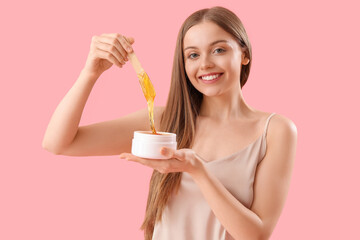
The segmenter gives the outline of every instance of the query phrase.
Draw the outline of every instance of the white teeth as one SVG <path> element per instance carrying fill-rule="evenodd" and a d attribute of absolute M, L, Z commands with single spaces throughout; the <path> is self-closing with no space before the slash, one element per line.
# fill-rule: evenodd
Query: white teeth
<path fill-rule="evenodd" d="M 211 75 L 200 77 L 204 80 L 209 81 L 214 79 L 218 77 L 219 77 L 220 74 L 215 74 L 217 75 Z"/>

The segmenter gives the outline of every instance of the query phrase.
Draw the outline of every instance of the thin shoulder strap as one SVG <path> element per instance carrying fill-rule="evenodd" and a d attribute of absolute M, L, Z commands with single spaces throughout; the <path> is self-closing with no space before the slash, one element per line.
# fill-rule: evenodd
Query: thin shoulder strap
<path fill-rule="evenodd" d="M 274 113 L 270 114 L 270 115 L 267 119 L 264 130 L 263 135 L 266 136 L 268 125 L 271 118 L 271 117 L 275 115 L 277 113 Z"/>
<path fill-rule="evenodd" d="M 262 137 L 262 143 L 260 149 L 260 154 L 261 158 L 260 156 L 258 163 L 260 163 L 264 157 L 266 153 L 267 144 L 266 143 L 266 139 L 267 131 L 270 119 L 272 119 L 270 118 L 276 114 L 277 113 L 272 113 L 267 119 L 264 130 Z"/>

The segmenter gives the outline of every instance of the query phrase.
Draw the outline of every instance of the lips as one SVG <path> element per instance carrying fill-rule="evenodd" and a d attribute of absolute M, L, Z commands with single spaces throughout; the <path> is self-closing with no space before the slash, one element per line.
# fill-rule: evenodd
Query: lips
<path fill-rule="evenodd" d="M 224 73 L 208 73 L 210 74 L 201 75 L 199 78 L 202 82 L 207 83 L 207 84 L 216 82 L 222 75 Z"/>

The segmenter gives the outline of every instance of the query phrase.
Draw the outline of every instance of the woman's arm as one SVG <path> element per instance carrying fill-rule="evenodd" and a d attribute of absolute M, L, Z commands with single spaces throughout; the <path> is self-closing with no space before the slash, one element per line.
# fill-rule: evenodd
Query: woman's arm
<path fill-rule="evenodd" d="M 270 236 L 279 218 L 285 202 L 289 187 L 295 156 L 297 137 L 297 130 L 295 125 L 289 120 L 279 115 L 275 115 L 269 125 L 267 136 L 267 151 L 265 157 L 259 165 L 255 176 L 254 191 L 254 200 L 251 209 L 247 208 L 236 199 L 221 183 L 218 179 L 210 174 L 205 170 L 191 173 L 195 182 L 196 182 L 215 215 L 229 233 L 236 239 L 268 239 Z"/>
<path fill-rule="evenodd" d="M 85 66 L 77 80 L 59 104 L 53 114 L 49 123 L 43 139 L 42 146 L 47 150 L 56 154 L 80 156 L 101 155 L 110 155 L 117 154 L 130 149 L 133 130 L 147 130 L 148 116 L 146 109 L 115 120 L 98 123 L 86 126 L 79 127 L 79 123 L 86 103 L 91 91 L 100 75 L 114 64 L 121 68 L 123 64 L 127 61 L 127 53 L 132 51 L 131 44 L 135 41 L 131 38 L 126 38 L 119 34 L 103 34 L 100 36 L 94 36 L 91 43 L 90 50 Z M 159 116 L 159 111 L 155 110 L 155 118 Z"/>
<path fill-rule="evenodd" d="M 75 137 L 78 131 L 78 128 L 82 113 L 88 98 L 93 87 L 98 77 L 87 72 L 83 70 L 75 83 L 62 100 L 57 107 L 53 114 L 49 123 L 43 139 L 42 146 L 47 150 L 56 154 L 60 154 L 67 146 L 69 146 Z"/>

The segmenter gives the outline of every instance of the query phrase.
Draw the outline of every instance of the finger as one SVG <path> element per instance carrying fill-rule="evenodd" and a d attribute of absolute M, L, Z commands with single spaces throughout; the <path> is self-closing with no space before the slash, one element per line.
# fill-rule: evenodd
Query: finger
<path fill-rule="evenodd" d="M 160 172 L 161 173 L 175 172 L 179 172 L 181 171 L 179 167 L 179 161 L 176 159 L 153 159 L 141 158 L 128 153 L 124 153 L 120 155 L 121 158 L 125 158 L 126 160 L 131 161 L 137 162 L 145 166 L 150 167 Z"/>
<path fill-rule="evenodd" d="M 106 51 L 110 52 L 117 58 L 119 62 L 124 62 L 121 64 L 125 64 L 125 61 L 127 61 L 127 54 L 125 50 L 123 48 L 118 40 L 119 39 L 103 36 L 101 38 L 100 36 L 97 40 L 98 45 L 101 45 L 101 48 Z"/>
<path fill-rule="evenodd" d="M 107 37 L 114 40 L 115 39 L 117 40 L 121 49 L 121 52 L 124 52 L 125 56 L 124 54 L 125 58 L 127 55 L 127 53 L 129 53 L 133 51 L 131 44 L 135 41 L 134 40 L 131 36 L 129 39 L 122 35 L 117 33 L 113 33 L 115 34 L 104 34 L 101 36 Z"/>
<path fill-rule="evenodd" d="M 138 157 L 134 155 L 130 154 L 125 154 L 121 156 L 123 157 L 129 161 L 137 162 L 145 166 L 152 167 L 150 168 L 157 169 L 165 169 L 168 165 L 164 160 L 160 159 L 150 159 Z"/>
<path fill-rule="evenodd" d="M 131 45 L 124 36 L 120 36 L 118 39 L 120 40 L 120 42 L 125 49 L 128 53 L 132 52 L 133 50 Z"/>
<path fill-rule="evenodd" d="M 123 152 L 125 153 L 121 153 L 119 156 L 120 158 L 128 160 L 133 156 L 135 156 L 129 153 Z"/>
<path fill-rule="evenodd" d="M 125 160 L 132 161 L 136 161 L 140 162 L 141 160 L 141 162 L 154 160 L 158 160 L 159 159 L 154 159 L 142 158 L 134 155 L 130 153 L 122 153 L 121 155 L 120 153 L 120 158 L 127 159 Z"/>
<path fill-rule="evenodd" d="M 160 151 L 160 155 L 161 153 L 164 157 L 168 158 L 172 158 L 174 154 L 174 150 L 166 147 L 162 147 Z"/>
<path fill-rule="evenodd" d="M 171 148 L 166 147 L 162 147 L 160 153 L 164 156 L 168 158 L 175 158 L 181 161 L 183 161 L 185 157 L 185 153 L 184 155 L 183 151 L 179 150 L 175 150 Z"/>
<path fill-rule="evenodd" d="M 126 37 L 124 36 L 128 43 L 132 45 L 135 41 L 133 37 Z"/>
<path fill-rule="evenodd" d="M 96 47 L 96 49 L 97 53 L 100 58 L 105 59 L 114 64 L 120 67 L 122 67 L 123 64 L 122 63 L 118 61 L 118 59 L 114 57 L 111 53 L 104 50 L 98 47 Z"/>

